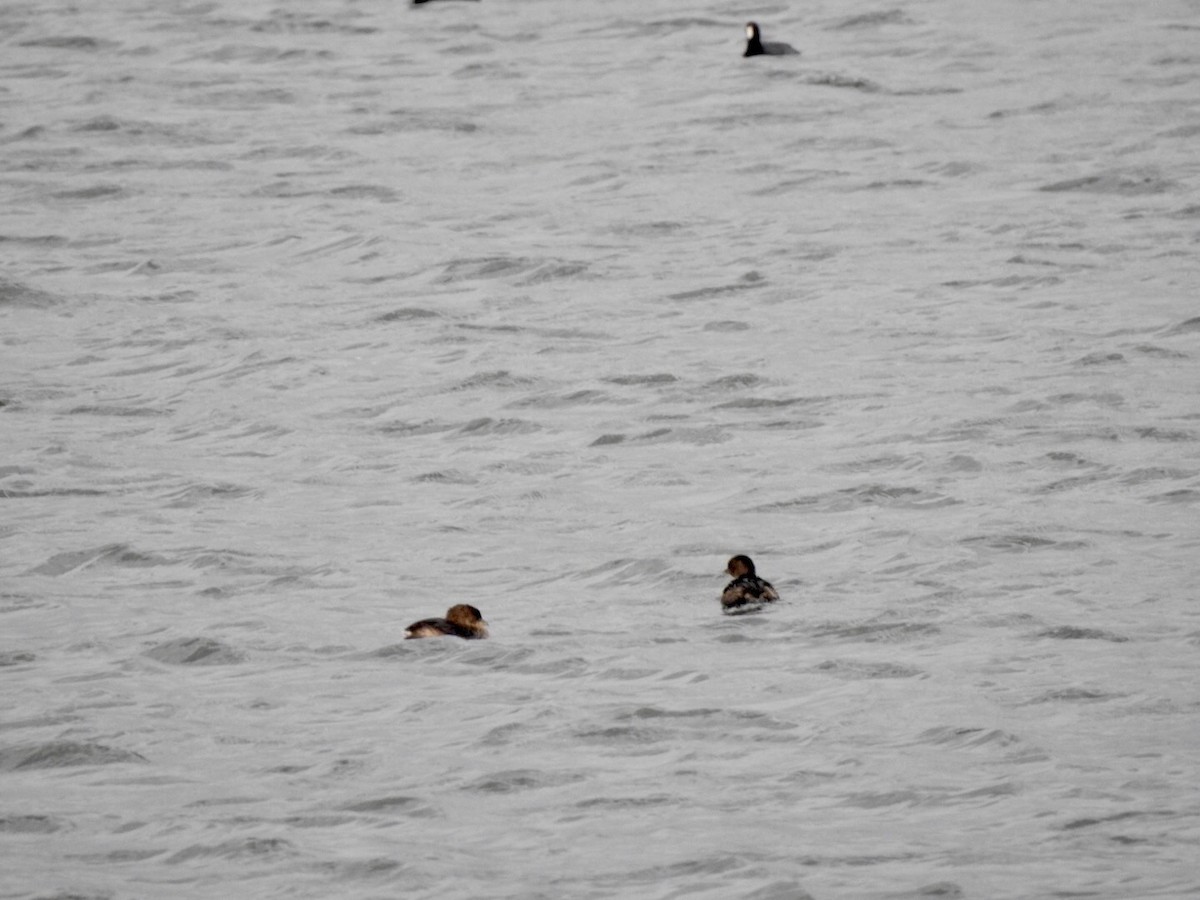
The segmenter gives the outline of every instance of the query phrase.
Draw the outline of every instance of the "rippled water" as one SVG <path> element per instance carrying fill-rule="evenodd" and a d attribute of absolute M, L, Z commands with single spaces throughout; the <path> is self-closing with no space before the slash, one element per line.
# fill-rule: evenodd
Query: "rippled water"
<path fill-rule="evenodd" d="M 522 2 L 55 2 L 0 5 L 0 897 L 883 898 L 1189 897 L 1199 893 L 1200 531 L 1200 6 L 1195 2 L 832 3 Z M 751 553 L 786 601 L 757 615 L 721 617 L 717 600 L 730 554 Z M 488 642 L 401 641 L 404 626 L 456 602 L 482 607 L 494 636 Z M 752 16 L 800 57 L 741 59 L 742 24 Z"/>

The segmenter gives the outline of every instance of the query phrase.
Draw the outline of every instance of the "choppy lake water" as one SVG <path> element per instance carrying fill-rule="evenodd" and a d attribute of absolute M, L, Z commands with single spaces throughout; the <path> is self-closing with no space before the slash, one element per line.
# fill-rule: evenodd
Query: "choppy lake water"
<path fill-rule="evenodd" d="M 7 898 L 892 898 L 1193 897 L 1200 893 L 1200 605 L 1200 6 L 1197 2 L 731 3 L 351 0 L 51 3 L 0 4 L 0 896 Z M 721 569 L 732 553 L 750 553 L 785 601 L 755 616 L 720 616 Z M 488 642 L 402 641 L 404 626 L 456 602 L 481 606 L 493 629 Z M 741 59 L 742 25 L 751 17 L 801 56 Z"/>

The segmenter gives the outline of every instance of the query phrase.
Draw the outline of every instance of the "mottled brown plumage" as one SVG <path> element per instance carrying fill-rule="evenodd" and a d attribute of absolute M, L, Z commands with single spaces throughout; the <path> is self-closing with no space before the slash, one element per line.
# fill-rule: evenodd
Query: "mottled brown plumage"
<path fill-rule="evenodd" d="M 779 600 L 779 595 L 770 583 L 756 575 L 754 563 L 747 555 L 737 555 L 729 560 L 726 571 L 733 579 L 724 589 L 721 599 L 723 610 L 730 611 L 745 607 Z"/>
<path fill-rule="evenodd" d="M 465 604 L 458 604 L 449 608 L 445 618 L 430 618 L 415 622 L 406 628 L 406 639 L 451 636 L 455 636 L 466 639 L 480 639 L 488 637 L 487 624 L 478 608 Z"/>

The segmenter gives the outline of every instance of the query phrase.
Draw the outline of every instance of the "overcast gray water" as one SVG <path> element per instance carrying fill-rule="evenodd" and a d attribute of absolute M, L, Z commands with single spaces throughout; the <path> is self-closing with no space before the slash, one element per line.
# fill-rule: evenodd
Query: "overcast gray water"
<path fill-rule="evenodd" d="M 1200 896 L 1200 2 L 768 2 L 493 0 L 409 5 L 399 0 L 38 2 L 0 3 L 0 898 L 689 898 L 767 900 L 910 898 L 1179 898 Z M 755 615 L 721 616 L 722 569 L 732 553 L 750 553 L 785 600 Z M 459 601 L 482 608 L 491 640 L 402 641 L 404 626 Z M 742 59 L 745 21 L 801 55 Z"/>

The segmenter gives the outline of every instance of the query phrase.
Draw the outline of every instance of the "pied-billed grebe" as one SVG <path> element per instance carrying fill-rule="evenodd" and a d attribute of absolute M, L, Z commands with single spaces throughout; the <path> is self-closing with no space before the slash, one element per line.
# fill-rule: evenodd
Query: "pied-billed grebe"
<path fill-rule="evenodd" d="M 455 636 L 467 639 L 480 639 L 488 637 L 487 624 L 478 608 L 465 604 L 458 604 L 449 608 L 445 618 L 430 618 L 415 622 L 406 628 L 406 639 L 449 636 Z"/>
<path fill-rule="evenodd" d="M 725 572 L 734 579 L 725 587 L 721 599 L 723 611 L 739 611 L 746 607 L 779 600 L 779 595 L 770 583 L 756 575 L 754 562 L 747 556 L 738 554 L 730 559 Z"/>
<path fill-rule="evenodd" d="M 760 55 L 795 55 L 799 53 L 795 48 L 788 44 L 779 42 L 771 42 L 763 43 L 759 27 L 755 22 L 748 22 L 745 28 L 747 40 L 747 45 L 743 56 L 748 57 Z"/>

